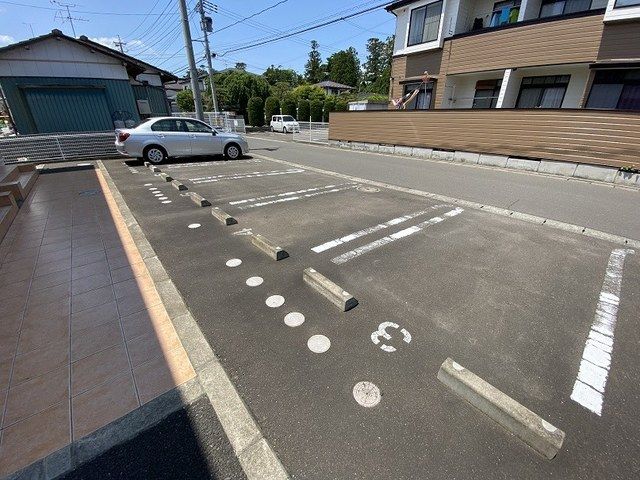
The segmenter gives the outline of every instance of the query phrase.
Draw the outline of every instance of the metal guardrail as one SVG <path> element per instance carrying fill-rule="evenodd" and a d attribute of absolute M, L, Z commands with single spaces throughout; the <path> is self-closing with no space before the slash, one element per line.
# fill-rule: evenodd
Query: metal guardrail
<path fill-rule="evenodd" d="M 115 135 L 113 131 L 99 132 L 60 134 L 23 135 L 0 138 L 0 160 L 6 164 L 29 162 L 49 162 L 106 158 L 119 156 L 115 146 Z"/>
<path fill-rule="evenodd" d="M 293 132 L 293 141 L 306 142 L 328 144 L 329 127 L 329 123 L 323 122 L 299 122 L 300 130 Z"/>
<path fill-rule="evenodd" d="M 204 121 L 210 125 L 227 132 L 246 134 L 246 127 L 244 119 L 242 116 L 233 115 L 226 113 L 204 112 Z M 180 117 L 197 118 L 195 112 L 173 112 L 172 116 Z"/>

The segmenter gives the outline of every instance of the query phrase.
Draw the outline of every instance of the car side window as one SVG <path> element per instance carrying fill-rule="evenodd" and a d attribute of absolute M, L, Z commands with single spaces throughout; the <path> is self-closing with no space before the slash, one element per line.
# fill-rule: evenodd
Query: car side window
<path fill-rule="evenodd" d="M 200 122 L 189 120 L 184 120 L 188 131 L 192 133 L 212 133 L 212 129 L 206 125 Z"/>
<path fill-rule="evenodd" d="M 180 131 L 177 121 L 169 119 L 160 120 L 151 125 L 151 131 L 170 132 L 175 132 Z"/>

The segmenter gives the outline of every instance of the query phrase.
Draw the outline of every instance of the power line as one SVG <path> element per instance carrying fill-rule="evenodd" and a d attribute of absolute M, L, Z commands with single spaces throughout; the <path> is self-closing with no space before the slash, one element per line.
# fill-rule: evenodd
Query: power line
<path fill-rule="evenodd" d="M 282 0 L 253 14 L 243 18 L 231 24 L 225 26 L 217 30 L 216 33 L 220 33 L 220 32 L 239 24 L 245 21 L 257 16 L 282 4 L 287 2 L 289 0 Z"/>
<path fill-rule="evenodd" d="M 122 16 L 144 16 L 149 13 L 115 12 L 85 11 L 86 10 L 74 10 L 75 13 L 93 15 L 99 15 Z M 28 4 L 17 2 L 2 0 L 0 0 L 0 3 L 9 5 L 25 7 L 37 9 L 54 11 L 59 9 L 52 7 L 46 7 L 38 5 Z M 174 13 L 170 15 L 176 16 L 179 14 Z M 159 14 L 153 14 L 153 13 L 149 15 L 161 15 Z"/>
<path fill-rule="evenodd" d="M 129 37 L 130 36 L 141 27 L 144 23 L 149 17 L 157 5 L 159 4 L 160 0 L 156 0 L 154 4 L 149 11 L 136 27 L 126 35 L 125 34 L 125 38 Z"/>
<path fill-rule="evenodd" d="M 305 28 L 285 35 L 281 37 L 267 40 L 235 48 L 228 50 L 221 55 L 234 52 L 253 48 L 277 41 L 324 27 L 341 21 L 373 11 L 393 3 L 394 2 L 386 2 L 342 17 Z"/>

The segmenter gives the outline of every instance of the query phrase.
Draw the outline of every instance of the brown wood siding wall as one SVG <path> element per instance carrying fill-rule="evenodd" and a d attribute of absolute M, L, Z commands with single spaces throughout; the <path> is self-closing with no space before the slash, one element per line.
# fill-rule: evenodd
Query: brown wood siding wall
<path fill-rule="evenodd" d="M 640 115 L 636 112 L 580 110 L 455 110 L 355 112 L 334 112 L 331 116 L 329 134 L 331 140 L 375 143 L 466 151 L 616 166 L 629 166 L 640 167 Z"/>
<path fill-rule="evenodd" d="M 398 57 L 394 57 L 392 62 L 391 77 L 391 83 L 390 98 L 396 98 L 402 95 L 402 91 L 403 89 L 400 83 L 406 76 L 405 72 L 406 70 L 406 66 L 407 56 L 402 56 Z"/>
<path fill-rule="evenodd" d="M 599 51 L 597 55 L 597 60 L 640 60 L 640 23 L 636 22 L 630 22 L 619 24 L 605 24 Z"/>
<path fill-rule="evenodd" d="M 444 57 L 442 73 L 451 74 L 518 67 L 548 65 L 568 63 L 591 62 L 597 58 L 604 26 L 603 14 L 587 16 L 527 25 L 453 39 L 446 42 L 450 44 L 450 54 Z"/>

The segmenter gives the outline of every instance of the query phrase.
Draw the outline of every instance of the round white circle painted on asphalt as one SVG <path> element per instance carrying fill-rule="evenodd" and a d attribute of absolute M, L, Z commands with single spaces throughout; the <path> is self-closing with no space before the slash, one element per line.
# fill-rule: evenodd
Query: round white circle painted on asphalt
<path fill-rule="evenodd" d="M 369 408 L 378 405 L 381 399 L 381 393 L 379 388 L 373 383 L 367 381 L 363 381 L 356 384 L 353 389 L 353 396 L 359 405 Z"/>
<path fill-rule="evenodd" d="M 330 349 L 331 343 L 329 338 L 323 335 L 312 335 L 308 340 L 307 345 L 310 350 L 315 353 L 323 353 Z"/>
<path fill-rule="evenodd" d="M 265 302 L 267 306 L 271 307 L 272 308 L 277 308 L 281 306 L 285 303 L 285 299 L 283 296 L 277 295 L 272 295 L 267 298 Z"/>
<path fill-rule="evenodd" d="M 234 259 L 231 259 L 226 262 L 226 266 L 231 267 L 236 267 L 242 264 L 242 260 L 237 258 L 232 258 Z"/>
<path fill-rule="evenodd" d="M 196 229 L 202 226 L 200 225 L 202 224 L 196 223 L 191 223 L 193 224 L 189 224 L 188 227 L 190 229 Z"/>
<path fill-rule="evenodd" d="M 302 313 L 298 312 L 291 312 L 284 317 L 284 322 L 287 326 L 292 327 L 297 327 L 303 324 L 305 320 L 305 316 Z"/>
<path fill-rule="evenodd" d="M 263 278 L 258 276 L 254 276 L 249 278 L 246 280 L 246 285 L 247 285 L 251 287 L 256 287 L 262 284 L 264 280 L 263 279 Z"/>
<path fill-rule="evenodd" d="M 160 203 L 166 204 L 171 203 L 173 202 L 170 200 L 165 200 Z"/>

